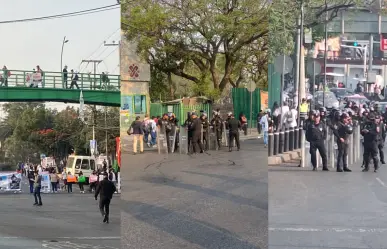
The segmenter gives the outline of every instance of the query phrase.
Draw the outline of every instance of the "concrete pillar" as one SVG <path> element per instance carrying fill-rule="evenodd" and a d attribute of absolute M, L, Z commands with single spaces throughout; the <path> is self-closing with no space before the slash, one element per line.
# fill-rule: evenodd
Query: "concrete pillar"
<path fill-rule="evenodd" d="M 301 69 L 300 70 L 300 93 L 299 100 L 300 102 L 302 98 L 306 98 L 306 93 L 305 86 L 306 88 L 305 81 L 305 50 L 304 46 L 301 46 L 301 50 L 300 65 Z"/>

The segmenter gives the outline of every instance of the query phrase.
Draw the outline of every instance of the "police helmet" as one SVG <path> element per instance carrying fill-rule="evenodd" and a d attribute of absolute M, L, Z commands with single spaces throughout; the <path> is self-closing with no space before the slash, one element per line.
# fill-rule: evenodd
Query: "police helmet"
<path fill-rule="evenodd" d="M 342 120 L 350 117 L 349 114 L 344 112 L 344 114 L 343 112 L 340 116 L 341 121 Z"/>
<path fill-rule="evenodd" d="M 370 121 L 371 120 L 375 120 L 375 115 L 372 113 L 370 113 L 368 117 Z"/>
<path fill-rule="evenodd" d="M 353 126 L 349 124 L 345 125 L 345 130 L 346 134 L 352 134 L 353 132 Z"/>

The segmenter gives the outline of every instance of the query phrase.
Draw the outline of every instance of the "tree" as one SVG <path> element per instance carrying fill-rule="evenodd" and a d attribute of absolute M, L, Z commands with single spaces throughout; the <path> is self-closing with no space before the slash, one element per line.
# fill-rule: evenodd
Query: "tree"
<path fill-rule="evenodd" d="M 129 41 L 137 43 L 137 53 L 151 65 L 167 75 L 172 74 L 189 80 L 195 84 L 196 92 L 215 95 L 222 92 L 231 82 L 237 82 L 240 75 L 237 69 L 243 62 L 245 49 L 258 41 L 266 38 L 268 34 L 268 19 L 269 9 L 265 0 L 194 0 L 190 1 L 174 0 L 147 0 L 141 1 L 127 0 L 122 2 L 122 26 Z"/>
<path fill-rule="evenodd" d="M 324 26 L 326 22 L 331 22 L 334 19 L 343 11 L 357 7 L 368 7 L 374 4 L 376 0 L 372 0 L 367 3 L 362 0 L 331 0 L 327 1 L 328 5 L 325 7 L 325 0 L 272 0 L 273 5 L 270 9 L 270 46 L 269 57 L 271 60 L 276 56 L 282 54 L 291 54 L 294 49 L 295 38 L 297 30 L 300 26 L 297 20 L 301 14 L 301 1 L 304 3 L 304 28 L 312 28 L 314 41 L 319 41 L 323 38 Z M 326 13 L 328 17 L 326 21 Z"/>

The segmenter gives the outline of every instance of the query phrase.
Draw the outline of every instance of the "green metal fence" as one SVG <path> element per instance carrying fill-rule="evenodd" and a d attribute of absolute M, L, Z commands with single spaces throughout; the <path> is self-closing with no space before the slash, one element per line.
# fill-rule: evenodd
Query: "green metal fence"
<path fill-rule="evenodd" d="M 183 125 L 185 121 L 188 117 L 187 113 L 193 111 L 200 112 L 201 110 L 205 111 L 210 117 L 212 111 L 211 106 L 211 104 L 205 104 L 189 105 L 185 105 L 182 103 L 176 103 L 171 104 L 165 103 L 152 103 L 150 107 L 150 115 L 153 116 L 161 116 L 165 113 L 171 112 L 175 113 L 176 117 L 179 121 L 180 124 Z"/>
<path fill-rule="evenodd" d="M 250 122 L 251 94 L 246 88 L 233 88 L 232 91 L 232 96 L 234 111 L 236 118 L 239 118 L 239 114 L 241 113 L 245 114 L 249 124 L 249 127 L 255 128 L 256 126 L 256 118 L 260 110 L 261 103 L 260 90 L 261 89 L 257 89 L 253 92 L 252 97 L 252 122 Z"/>
<path fill-rule="evenodd" d="M 7 86 L 10 87 L 29 87 L 32 82 L 32 78 L 36 79 L 39 83 L 39 87 L 45 88 L 49 88 L 62 89 L 66 88 L 66 83 L 61 72 L 44 72 L 42 76 L 38 73 L 31 71 L 9 70 L 10 74 L 6 81 L 8 81 Z M 106 77 L 105 80 L 102 74 L 98 74 L 94 76 L 94 74 L 82 73 L 78 73 L 79 81 L 78 79 L 77 83 L 80 89 L 89 90 L 120 91 L 120 75 L 107 75 L 107 79 Z M 68 73 L 67 88 L 69 88 L 71 83 L 71 73 Z M 2 86 L 6 85 L 3 75 L 3 71 L 0 71 L 1 77 Z"/>

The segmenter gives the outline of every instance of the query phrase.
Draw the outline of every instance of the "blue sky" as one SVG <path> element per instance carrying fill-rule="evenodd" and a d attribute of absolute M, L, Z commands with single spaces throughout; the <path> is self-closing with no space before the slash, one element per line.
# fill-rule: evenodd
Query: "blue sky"
<path fill-rule="evenodd" d="M 107 72 L 111 74 L 119 74 L 119 47 L 103 47 L 103 40 L 109 43 L 120 40 L 120 8 L 112 10 L 80 16 L 20 23 L 0 24 L 1 37 L 0 42 L 0 67 L 5 65 L 11 70 L 31 70 L 39 64 L 44 71 L 60 72 L 60 57 L 63 38 L 66 36 L 69 42 L 64 45 L 63 65 L 68 65 L 68 68 L 83 72 L 92 72 L 92 65 L 86 66 L 80 66 L 80 62 L 84 59 L 100 59 L 105 61 L 98 66 L 98 72 Z M 0 21 L 31 18 L 61 14 L 79 11 L 116 4 L 117 0 L 67 0 L 61 1 L 55 0 L 1 0 L 0 11 Z M 49 103 L 48 107 L 61 109 L 65 107 L 65 104 Z"/>
<path fill-rule="evenodd" d="M 101 63 L 98 68 L 100 72 L 107 71 L 111 74 L 119 74 L 119 70 L 117 66 L 119 63 L 119 52 L 117 47 L 105 47 L 101 46 L 104 40 L 112 34 L 114 35 L 107 40 L 108 44 L 113 40 L 118 41 L 120 38 L 120 9 L 117 9 L 104 12 L 95 13 L 87 15 L 39 21 L 5 24 L 0 24 L 1 39 L 0 40 L 1 47 L 0 66 L 7 65 L 8 69 L 21 70 L 32 70 L 36 65 L 40 65 L 44 71 L 54 71 L 56 72 L 60 70 L 60 57 L 63 38 L 65 35 L 69 41 L 65 45 L 64 50 L 63 63 L 76 70 L 77 70 L 82 59 L 103 59 L 105 63 Z M 30 18 L 60 14 L 116 4 L 117 0 L 67 0 L 63 1 L 45 0 L 1 0 L 0 15 L 0 21 Z M 90 65 L 85 71 L 92 71 L 92 66 Z M 115 49 L 116 49 L 109 57 L 108 55 Z M 96 51 L 93 56 L 87 57 Z"/>

